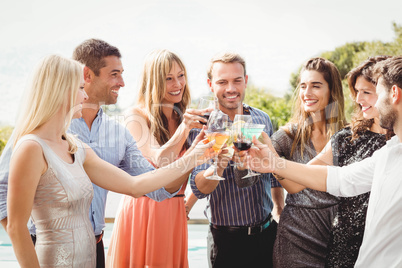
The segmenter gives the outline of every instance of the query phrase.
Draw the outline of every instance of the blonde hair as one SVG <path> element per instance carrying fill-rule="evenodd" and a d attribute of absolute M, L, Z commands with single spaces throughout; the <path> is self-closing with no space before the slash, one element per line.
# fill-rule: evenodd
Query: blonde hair
<path fill-rule="evenodd" d="M 340 74 L 336 66 L 331 61 L 318 57 L 309 60 L 305 63 L 300 71 L 298 85 L 295 95 L 295 104 L 292 118 L 284 129 L 289 136 L 293 138 L 293 142 L 291 152 L 292 156 L 298 146 L 300 146 L 301 156 L 303 159 L 303 154 L 304 148 L 310 143 L 313 124 L 310 114 L 304 111 L 301 100 L 299 96 L 300 88 L 300 76 L 305 71 L 316 71 L 322 74 L 329 87 L 330 95 L 328 104 L 325 109 L 326 133 L 327 141 L 329 141 L 330 137 L 338 131 L 343 128 L 346 123 L 344 112 L 344 98 Z M 297 125 L 297 129 L 296 133 L 291 133 L 293 123 Z"/>
<path fill-rule="evenodd" d="M 77 147 L 71 136 L 66 133 L 71 121 L 73 114 L 73 108 L 82 76 L 82 65 L 76 61 L 56 55 L 50 55 L 43 59 L 36 68 L 23 105 L 23 109 L 20 114 L 14 131 L 15 135 L 14 146 L 22 136 L 30 133 L 41 126 L 54 116 L 62 108 L 66 113 L 65 123 L 62 130 L 62 136 L 69 142 L 70 153 L 74 153 L 77 149 Z"/>
<path fill-rule="evenodd" d="M 168 128 L 168 124 L 166 116 L 162 113 L 162 100 L 164 99 L 166 92 L 166 83 L 167 75 L 170 71 L 175 61 L 184 72 L 186 84 L 183 90 L 183 96 L 181 102 L 175 104 L 174 107 L 175 112 L 180 116 L 179 123 L 181 123 L 183 115 L 187 107 L 191 103 L 190 90 L 188 84 L 186 68 L 180 59 L 177 55 L 167 50 L 155 50 L 146 57 L 140 80 L 140 87 L 138 101 L 139 106 L 145 109 L 146 114 L 148 118 L 148 123 L 152 133 L 160 145 L 165 144 L 170 138 L 170 134 Z"/>

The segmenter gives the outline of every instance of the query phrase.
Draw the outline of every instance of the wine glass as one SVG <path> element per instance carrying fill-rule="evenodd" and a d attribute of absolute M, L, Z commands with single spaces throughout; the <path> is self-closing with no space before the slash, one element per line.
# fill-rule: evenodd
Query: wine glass
<path fill-rule="evenodd" d="M 216 98 L 212 96 L 202 96 L 204 97 L 200 97 L 197 107 L 199 110 L 210 108 L 215 108 L 215 104 Z M 206 112 L 201 116 L 207 120 L 209 119 L 210 113 L 211 112 Z M 200 121 L 201 124 L 206 125 L 206 123 Z"/>
<path fill-rule="evenodd" d="M 221 111 L 216 109 L 211 112 L 207 125 L 207 129 L 205 132 L 207 137 L 209 141 L 215 140 L 215 143 L 212 148 L 217 153 L 215 157 L 214 164 L 214 170 L 213 175 L 206 177 L 206 179 L 215 180 L 226 180 L 217 174 L 217 169 L 218 153 L 225 144 L 228 139 L 229 139 L 230 135 L 230 131 L 227 129 L 229 120 L 229 116 L 225 114 Z"/>
<path fill-rule="evenodd" d="M 252 139 L 255 135 L 257 139 L 265 127 L 265 125 L 261 124 L 256 124 L 252 123 L 251 115 L 236 115 L 234 121 L 232 129 L 234 137 L 234 145 L 238 150 L 243 151 L 250 149 L 252 145 Z M 254 172 L 248 167 L 248 172 L 242 179 L 254 176 L 260 175 L 260 173 Z"/>

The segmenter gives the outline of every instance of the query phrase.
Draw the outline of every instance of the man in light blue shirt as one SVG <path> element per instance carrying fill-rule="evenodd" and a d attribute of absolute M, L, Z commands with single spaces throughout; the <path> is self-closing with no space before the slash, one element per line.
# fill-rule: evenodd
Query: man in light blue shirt
<path fill-rule="evenodd" d="M 89 145 L 100 158 L 126 171 L 131 175 L 138 175 L 155 169 L 142 155 L 129 131 L 117 121 L 105 114 L 100 105 L 116 104 L 120 88 L 124 86 L 124 81 L 122 76 L 123 70 L 120 53 L 118 49 L 101 40 L 91 39 L 85 41 L 74 50 L 73 58 L 85 65 L 84 70 L 85 90 L 88 96 L 82 111 L 82 118 L 73 119 L 68 132 L 76 135 L 81 140 Z M 97 245 L 97 267 L 105 267 L 104 248 L 102 238 L 105 221 L 105 205 L 108 191 L 94 184 L 94 194 L 89 213 L 89 217 L 94 229 Z M 7 224 L 7 189 L 9 164 L 12 150 L 10 141 L 3 152 L 0 162 L 0 220 L 5 229 Z M 180 188 L 182 182 L 177 182 L 146 195 L 158 202 L 174 196 Z M 35 233 L 34 227 L 30 226 L 31 235 Z"/>

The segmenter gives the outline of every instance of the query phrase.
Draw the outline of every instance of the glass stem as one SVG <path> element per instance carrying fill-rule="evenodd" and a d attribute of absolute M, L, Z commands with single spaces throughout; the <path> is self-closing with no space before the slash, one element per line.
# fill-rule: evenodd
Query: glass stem
<path fill-rule="evenodd" d="M 218 166 L 217 165 L 218 159 L 218 155 L 215 156 L 214 171 L 214 176 L 218 176 L 217 171 Z"/>

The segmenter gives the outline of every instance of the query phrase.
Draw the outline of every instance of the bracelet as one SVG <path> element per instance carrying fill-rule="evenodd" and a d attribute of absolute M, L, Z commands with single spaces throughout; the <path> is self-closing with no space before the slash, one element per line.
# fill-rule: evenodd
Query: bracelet
<path fill-rule="evenodd" d="M 278 175 L 274 173 L 271 174 L 279 181 L 286 179 L 285 178 Z"/>

